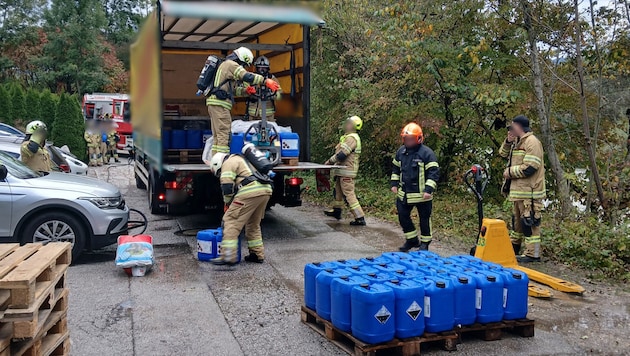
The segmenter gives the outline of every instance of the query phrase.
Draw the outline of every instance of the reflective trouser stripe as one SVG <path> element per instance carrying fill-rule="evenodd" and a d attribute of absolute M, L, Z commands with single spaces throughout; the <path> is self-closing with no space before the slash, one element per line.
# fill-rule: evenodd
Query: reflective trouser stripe
<path fill-rule="evenodd" d="M 238 246 L 238 240 L 223 240 L 221 243 L 222 248 L 237 248 Z"/>
<path fill-rule="evenodd" d="M 230 151 L 230 150 L 229 146 L 225 146 L 213 145 L 212 147 L 212 151 L 213 151 L 216 153 L 229 153 Z"/>
<path fill-rule="evenodd" d="M 261 239 L 257 239 L 248 241 L 248 247 L 251 248 L 256 247 L 263 246 L 263 242 L 262 237 Z"/>
<path fill-rule="evenodd" d="M 540 243 L 541 241 L 541 236 L 531 236 L 529 237 L 524 237 L 525 243 Z"/>
<path fill-rule="evenodd" d="M 417 230 L 413 230 L 413 231 L 403 233 L 406 239 L 410 239 L 417 238 L 418 236 L 418 232 Z"/>

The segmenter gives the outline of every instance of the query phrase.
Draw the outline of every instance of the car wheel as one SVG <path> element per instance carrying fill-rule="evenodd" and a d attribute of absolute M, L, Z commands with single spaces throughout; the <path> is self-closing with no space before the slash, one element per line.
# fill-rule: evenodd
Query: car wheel
<path fill-rule="evenodd" d="M 135 174 L 136 187 L 140 189 L 145 189 L 147 188 L 145 184 L 141 179 L 138 174 Z"/>
<path fill-rule="evenodd" d="M 164 209 L 160 208 L 158 200 L 155 191 L 155 184 L 153 180 L 149 180 L 148 193 L 148 198 L 150 210 L 152 214 L 164 214 Z"/>
<path fill-rule="evenodd" d="M 86 238 L 86 231 L 79 219 L 71 214 L 63 212 L 48 212 L 39 216 L 33 217 L 24 228 L 24 232 L 21 243 L 25 243 L 40 242 L 45 244 L 49 242 L 68 242 L 72 243 L 72 257 L 74 261 L 80 256 L 84 249 Z"/>

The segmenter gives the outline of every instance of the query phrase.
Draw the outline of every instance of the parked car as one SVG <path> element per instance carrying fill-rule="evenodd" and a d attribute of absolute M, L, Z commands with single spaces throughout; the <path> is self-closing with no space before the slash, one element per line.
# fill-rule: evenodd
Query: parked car
<path fill-rule="evenodd" d="M 62 146 L 61 148 L 54 146 L 61 154 L 67 162 L 70 168 L 70 173 L 74 174 L 83 175 L 87 175 L 88 171 L 88 165 L 81 161 L 73 154 L 69 150 L 67 146 Z"/>
<path fill-rule="evenodd" d="M 112 185 L 92 178 L 68 174 L 35 172 L 11 155 L 0 152 L 0 225 L 0 242 L 18 242 L 22 243 L 35 242 L 67 241 L 73 244 L 72 254 L 75 259 L 86 249 L 97 249 L 115 243 L 118 236 L 126 233 L 129 216 L 129 210 L 119 190 Z"/>
<path fill-rule="evenodd" d="M 50 155 L 52 161 L 60 168 L 62 172 L 67 173 L 72 173 L 71 168 L 69 164 L 60 150 L 51 144 L 46 144 L 46 148 L 48 151 Z"/>
<path fill-rule="evenodd" d="M 14 127 L 4 123 L 0 123 L 0 134 L 4 133 L 8 135 L 18 136 L 23 138 L 25 137 L 25 133 L 18 129 Z"/>
<path fill-rule="evenodd" d="M 21 143 L 12 143 L 0 142 L 0 151 L 20 161 L 21 153 Z M 58 166 L 54 161 L 51 161 L 52 171 L 57 172 L 61 172 L 65 173 L 63 169 Z"/>

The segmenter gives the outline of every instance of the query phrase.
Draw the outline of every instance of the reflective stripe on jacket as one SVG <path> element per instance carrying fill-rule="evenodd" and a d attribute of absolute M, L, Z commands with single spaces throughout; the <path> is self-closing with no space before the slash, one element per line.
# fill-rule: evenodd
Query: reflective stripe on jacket
<path fill-rule="evenodd" d="M 231 60 L 226 60 L 220 64 L 215 75 L 214 86 L 220 90 L 224 91 L 229 97 L 225 99 L 220 99 L 214 94 L 210 95 L 206 100 L 206 105 L 214 105 L 223 107 L 229 110 L 232 108 L 232 92 L 233 82 L 237 80 L 242 80 L 250 83 L 251 84 L 261 84 L 265 78 L 258 74 L 248 72 L 248 71 L 236 62 Z"/>
<path fill-rule="evenodd" d="M 345 166 L 345 168 L 336 169 L 332 169 L 331 176 L 356 177 L 359 169 L 359 165 L 361 150 L 361 139 L 357 133 L 351 133 L 342 136 L 335 149 L 335 154 L 329 159 L 332 163 Z M 338 160 L 339 153 L 341 153 L 347 157 L 342 160 Z"/>
<path fill-rule="evenodd" d="M 239 155 L 232 155 L 222 164 L 220 180 L 221 185 L 233 185 L 232 191 L 234 191 L 243 180 L 253 174 L 248 163 L 245 160 L 245 158 Z M 268 184 L 263 184 L 257 181 L 251 183 L 238 189 L 236 195 L 232 194 L 224 194 L 224 199 L 229 202 L 234 197 L 242 197 L 240 198 L 251 196 L 272 195 L 272 187 Z"/>
<path fill-rule="evenodd" d="M 439 177 L 439 166 L 434 152 L 428 147 L 423 144 L 413 148 L 407 148 L 403 146 L 398 150 L 393 160 L 393 171 L 390 179 L 392 187 L 398 187 L 398 197 L 401 201 L 405 201 L 410 204 L 422 202 L 426 201 L 423 196 L 425 192 L 431 194 L 436 190 Z"/>
<path fill-rule="evenodd" d="M 510 178 L 510 188 L 508 197 L 510 201 L 529 199 L 542 199 L 546 197 L 544 156 L 544 151 L 541 143 L 530 131 L 513 143 L 504 142 L 500 149 L 499 154 L 503 157 L 508 159 L 508 167 Z"/>

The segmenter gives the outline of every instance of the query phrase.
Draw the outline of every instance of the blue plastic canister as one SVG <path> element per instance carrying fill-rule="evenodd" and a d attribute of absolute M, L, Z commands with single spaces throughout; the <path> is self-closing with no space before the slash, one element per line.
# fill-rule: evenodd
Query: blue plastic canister
<path fill-rule="evenodd" d="M 417 270 L 418 268 L 425 267 L 429 267 L 429 262 L 418 259 L 411 259 L 409 260 L 402 260 L 398 263 L 406 267 L 410 270 Z"/>
<path fill-rule="evenodd" d="M 208 261 L 221 255 L 221 244 L 223 236 L 223 231 L 221 227 L 216 229 L 211 229 L 199 231 L 197 234 L 198 252 L 198 261 Z M 241 259 L 241 243 L 239 238 L 237 252 L 237 264 Z"/>
<path fill-rule="evenodd" d="M 339 268 L 337 264 L 333 262 L 314 262 L 305 265 L 304 270 L 304 297 L 305 305 L 312 310 L 316 310 L 316 276 L 321 272 L 327 269 L 334 269 Z"/>
<path fill-rule="evenodd" d="M 338 277 L 349 276 L 349 274 L 346 270 L 340 269 L 326 269 L 318 274 L 316 278 L 316 311 L 318 315 L 326 320 L 330 321 L 331 305 L 331 292 L 330 288 L 332 280 Z"/>
<path fill-rule="evenodd" d="M 342 268 L 346 268 L 359 267 L 364 265 L 363 263 L 358 260 L 352 259 L 347 260 L 343 259 L 334 261 L 336 263 Z"/>
<path fill-rule="evenodd" d="M 240 154 L 244 145 L 244 134 L 242 133 L 232 133 L 230 141 L 230 154 Z"/>
<path fill-rule="evenodd" d="M 351 331 L 351 292 L 354 287 L 363 284 L 368 284 L 368 281 L 360 276 L 356 275 L 351 275 L 333 279 L 331 283 L 331 320 L 333 325 L 342 331 L 349 332 Z"/>
<path fill-rule="evenodd" d="M 469 255 L 455 255 L 448 258 L 461 261 L 466 263 L 473 262 L 480 263 L 484 261 L 476 257 Z"/>
<path fill-rule="evenodd" d="M 212 137 L 212 131 L 207 129 L 202 131 L 202 141 L 205 146 L 206 141 L 211 137 Z"/>
<path fill-rule="evenodd" d="M 393 289 L 395 296 L 395 312 L 394 310 L 396 332 L 395 336 L 398 338 L 407 338 L 419 336 L 424 333 L 424 316 L 422 306 L 424 302 L 424 288 L 423 284 L 410 280 L 397 280 L 395 279 L 384 284 Z"/>
<path fill-rule="evenodd" d="M 391 260 L 396 263 L 398 263 L 401 261 L 407 260 L 411 260 L 412 256 L 405 252 L 386 252 L 381 255 Z"/>
<path fill-rule="evenodd" d="M 476 287 L 475 278 L 464 273 L 451 272 L 446 276 L 450 277 L 454 287 L 454 298 L 455 302 L 454 307 L 454 317 L 455 325 L 470 325 L 474 323 L 476 319 L 476 312 L 475 299 Z"/>
<path fill-rule="evenodd" d="M 413 258 L 419 258 L 432 259 L 436 260 L 441 258 L 441 256 L 437 254 L 430 251 L 420 250 L 416 251 L 412 251 L 408 254 Z"/>
<path fill-rule="evenodd" d="M 396 262 L 389 258 L 381 256 L 377 257 L 371 257 L 361 258 L 360 261 L 367 265 L 376 265 L 384 263 L 389 263 Z"/>
<path fill-rule="evenodd" d="M 162 142 L 162 149 L 165 150 L 170 149 L 171 147 L 171 130 L 162 130 L 161 136 Z"/>
<path fill-rule="evenodd" d="M 370 284 L 381 284 L 386 282 L 392 279 L 392 277 L 390 274 L 384 272 L 380 272 L 376 273 L 370 273 L 362 276 L 366 279 L 368 280 Z"/>
<path fill-rule="evenodd" d="M 283 132 L 279 134 L 281 147 L 281 157 L 299 157 L 300 153 L 300 139 L 298 133 L 288 132 Z"/>
<path fill-rule="evenodd" d="M 454 290 L 450 279 L 441 277 L 426 276 L 415 280 L 418 282 L 423 283 L 425 291 L 424 304 L 425 330 L 428 332 L 442 332 L 454 329 Z"/>
<path fill-rule="evenodd" d="M 394 278 L 401 280 L 405 280 L 414 279 L 424 276 L 425 275 L 415 270 L 411 270 L 407 269 L 408 270 L 399 271 L 395 271 L 395 272 L 391 274 Z"/>
<path fill-rule="evenodd" d="M 362 341 L 371 344 L 386 342 L 392 340 L 395 335 L 395 297 L 394 292 L 390 287 L 380 284 L 364 285 L 353 287 L 351 294 L 351 328 L 353 336 Z"/>
<path fill-rule="evenodd" d="M 172 130 L 171 135 L 171 149 L 186 149 L 187 147 L 187 138 L 186 131 L 184 130 Z"/>
<path fill-rule="evenodd" d="M 187 148 L 190 149 L 199 149 L 203 148 L 203 132 L 204 131 L 200 130 L 188 129 L 190 130 L 186 130 L 187 140 Z"/>
<path fill-rule="evenodd" d="M 476 284 L 476 288 L 475 305 L 477 313 L 477 322 L 482 323 L 488 323 L 501 321 L 503 317 L 503 282 L 502 278 L 499 274 L 492 272 L 483 270 L 479 270 L 468 274 L 474 276 Z"/>
<path fill-rule="evenodd" d="M 345 269 L 351 273 L 349 274 L 356 275 L 361 275 L 374 274 L 378 273 L 378 270 L 369 265 L 362 265 L 358 266 L 352 266 Z"/>
<path fill-rule="evenodd" d="M 388 273 L 393 273 L 399 271 L 403 271 L 407 269 L 406 267 L 400 264 L 394 263 L 381 263 L 383 264 L 373 265 L 373 267 L 380 271 Z"/>
<path fill-rule="evenodd" d="M 528 312 L 528 276 L 523 272 L 511 269 L 504 268 L 500 270 L 491 270 L 502 275 L 504 284 L 503 295 L 503 300 L 504 314 L 503 319 L 510 320 L 521 319 L 526 317 Z"/>

